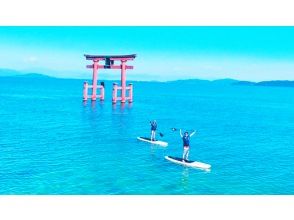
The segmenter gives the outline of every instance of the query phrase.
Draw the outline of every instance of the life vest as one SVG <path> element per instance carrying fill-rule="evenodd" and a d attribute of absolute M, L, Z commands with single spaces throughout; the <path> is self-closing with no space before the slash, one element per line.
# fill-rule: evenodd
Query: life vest
<path fill-rule="evenodd" d="M 184 135 L 182 139 L 183 139 L 183 146 L 191 146 L 189 144 L 190 140 L 190 136 L 189 135 L 187 136 Z"/>
<path fill-rule="evenodd" d="M 156 130 L 157 129 L 157 125 L 156 122 L 152 122 L 151 125 L 151 130 Z"/>

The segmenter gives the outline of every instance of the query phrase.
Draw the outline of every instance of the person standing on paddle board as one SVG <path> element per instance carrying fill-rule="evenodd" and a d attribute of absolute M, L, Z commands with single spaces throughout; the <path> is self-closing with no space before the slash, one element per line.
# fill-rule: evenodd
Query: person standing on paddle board
<path fill-rule="evenodd" d="M 156 120 L 152 120 L 154 121 L 150 121 L 151 129 L 151 136 L 150 140 L 153 141 L 155 141 L 156 130 L 157 128 L 157 124 Z"/>
<path fill-rule="evenodd" d="M 196 131 L 194 131 L 190 134 L 186 131 L 183 136 L 182 132 L 180 128 L 180 136 L 182 137 L 183 143 L 183 154 L 182 161 L 184 162 L 188 160 L 188 157 L 190 149 L 190 137 L 194 135 Z"/>

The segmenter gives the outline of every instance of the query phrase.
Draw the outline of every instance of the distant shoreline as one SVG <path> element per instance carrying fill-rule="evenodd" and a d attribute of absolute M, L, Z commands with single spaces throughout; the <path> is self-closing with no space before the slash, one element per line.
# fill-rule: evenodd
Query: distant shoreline
<path fill-rule="evenodd" d="M 239 80 L 227 78 L 228 79 L 205 80 L 207 79 L 189 79 L 169 80 L 165 81 L 153 80 L 130 80 L 128 81 L 137 82 L 142 82 L 149 83 L 147 82 L 160 83 L 173 83 L 180 82 L 192 84 L 195 83 L 223 85 L 246 86 L 255 86 L 278 87 L 294 87 L 294 81 L 288 80 L 278 80 L 262 81 L 258 82 L 246 81 Z M 68 80 L 78 80 L 91 81 L 91 78 L 86 79 L 70 78 L 62 78 L 50 76 L 44 74 L 36 73 L 23 73 L 12 70 L 6 70 L 8 71 L 6 75 L 2 73 L 5 73 L 6 69 L 0 69 L 0 77 L 3 78 L 21 78 L 40 79 L 40 78 Z M 104 79 L 100 79 L 103 81 L 117 81 L 119 80 Z"/>

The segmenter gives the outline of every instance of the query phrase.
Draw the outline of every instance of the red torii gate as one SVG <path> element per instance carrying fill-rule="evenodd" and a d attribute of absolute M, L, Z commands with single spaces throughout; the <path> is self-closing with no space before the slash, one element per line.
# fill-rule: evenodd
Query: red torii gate
<path fill-rule="evenodd" d="M 134 60 L 137 54 L 125 55 L 86 55 L 85 53 L 86 60 L 90 60 L 94 61 L 92 65 L 88 65 L 85 67 L 93 69 L 92 85 L 88 85 L 88 82 L 84 82 L 83 99 L 85 102 L 89 97 L 94 102 L 98 97 L 102 102 L 104 99 L 104 85 L 97 85 L 98 75 L 98 69 L 121 69 L 121 86 L 118 86 L 115 82 L 113 85 L 112 103 L 116 103 L 117 100 L 121 100 L 121 103 L 125 103 L 127 100 L 131 103 L 133 100 L 133 87 L 132 83 L 126 86 L 126 69 L 133 69 L 133 66 L 126 65 L 127 60 Z M 92 95 L 88 96 L 88 88 L 92 89 Z M 121 61 L 121 65 L 115 65 L 114 62 L 117 61 Z M 105 61 L 105 65 L 99 65 L 99 61 Z M 121 95 L 119 98 L 116 91 L 121 90 Z M 97 95 L 97 89 L 101 90 L 100 91 L 100 95 Z M 126 97 L 126 91 L 129 91 L 129 95 Z"/>

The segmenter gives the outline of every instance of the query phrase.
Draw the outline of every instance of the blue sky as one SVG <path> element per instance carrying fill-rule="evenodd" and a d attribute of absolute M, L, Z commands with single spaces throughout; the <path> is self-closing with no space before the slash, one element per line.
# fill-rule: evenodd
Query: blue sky
<path fill-rule="evenodd" d="M 38 72 L 52 76 L 74 78 L 91 78 L 91 71 L 84 66 L 89 63 L 82 54 L 129 54 L 136 53 L 138 57 L 132 63 L 136 69 L 128 71 L 128 79 L 155 80 L 167 80 L 196 78 L 205 79 L 213 79 L 230 78 L 255 81 L 268 80 L 294 80 L 294 27 L 0 27 L 0 68 L 7 68 L 30 72 Z M 99 77 L 104 79 L 119 78 L 119 72 L 114 70 L 101 70 Z"/>

